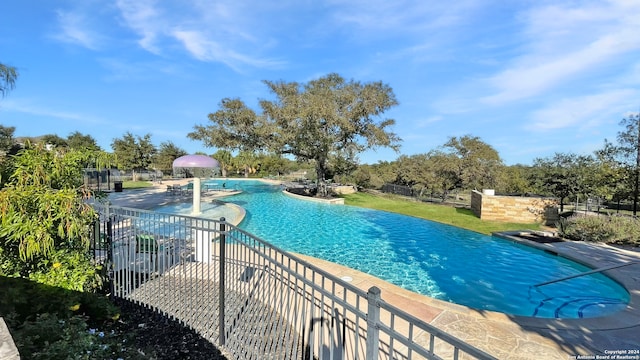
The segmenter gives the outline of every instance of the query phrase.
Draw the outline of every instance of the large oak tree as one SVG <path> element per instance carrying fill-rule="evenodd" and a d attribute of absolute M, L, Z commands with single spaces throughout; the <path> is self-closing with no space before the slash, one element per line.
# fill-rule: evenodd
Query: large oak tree
<path fill-rule="evenodd" d="M 502 169 L 503 164 L 498 153 L 493 147 L 486 143 L 476 136 L 466 135 L 459 137 L 451 137 L 443 146 L 443 152 L 453 155 L 451 161 L 457 164 L 458 186 L 467 189 L 484 189 L 482 188 L 494 189 L 496 185 L 499 174 Z"/>
<path fill-rule="evenodd" d="M 379 147 L 389 147 L 398 151 L 400 138 L 388 129 L 396 123 L 393 119 L 383 118 L 383 113 L 398 104 L 391 87 L 381 82 L 363 83 L 351 80 L 347 81 L 338 74 L 329 74 L 321 78 L 304 83 L 277 81 L 264 81 L 276 100 L 260 100 L 261 113 L 254 112 L 240 99 L 223 99 L 217 112 L 209 114 L 210 125 L 196 125 L 188 138 L 202 141 L 205 146 L 242 151 L 260 151 L 293 156 L 298 160 L 313 161 L 319 182 L 324 180 L 332 159 L 343 161 L 355 161 L 352 154 Z"/>

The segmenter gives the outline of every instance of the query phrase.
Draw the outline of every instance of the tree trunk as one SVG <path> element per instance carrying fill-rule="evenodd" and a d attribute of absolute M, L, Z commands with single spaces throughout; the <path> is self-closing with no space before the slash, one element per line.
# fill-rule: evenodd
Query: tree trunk
<path fill-rule="evenodd" d="M 316 168 L 317 182 L 319 183 L 325 180 L 326 170 L 326 161 L 316 159 Z"/>
<path fill-rule="evenodd" d="M 324 170 L 317 166 L 316 169 L 316 180 L 318 183 L 321 182 L 324 177 Z"/>
<path fill-rule="evenodd" d="M 316 160 L 316 170 L 317 180 L 316 179 L 318 194 L 321 197 L 327 197 L 328 195 L 326 184 L 324 184 L 326 172 L 326 161 L 320 160 Z"/>

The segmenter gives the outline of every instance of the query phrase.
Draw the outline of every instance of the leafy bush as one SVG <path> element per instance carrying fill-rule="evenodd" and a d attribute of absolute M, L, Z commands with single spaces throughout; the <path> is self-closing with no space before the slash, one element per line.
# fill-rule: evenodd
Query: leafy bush
<path fill-rule="evenodd" d="M 14 313 L 13 319 L 19 322 L 31 320 L 38 314 L 48 313 L 55 314 L 60 318 L 67 318 L 78 314 L 90 317 L 96 321 L 103 321 L 117 317 L 118 309 L 106 296 L 87 292 L 71 291 L 58 287 L 41 284 L 21 278 L 12 278 L 0 276 L 0 316 Z"/>
<path fill-rule="evenodd" d="M 101 286 L 100 269 L 96 269 L 88 256 L 90 237 L 90 226 L 96 217 L 94 210 L 85 202 L 85 198 L 92 195 L 82 184 L 82 169 L 96 160 L 99 155 L 89 151 L 81 151 L 58 149 L 50 151 L 40 145 L 28 146 L 16 155 L 5 161 L 6 170 L 10 171 L 8 181 L 0 189 L 0 275 L 27 278 L 46 284 L 73 290 L 86 291 L 95 290 Z"/>
<path fill-rule="evenodd" d="M 621 244 L 640 245 L 640 219 L 626 216 L 610 216 L 610 224 L 614 231 L 614 237 L 609 241 L 612 243 Z"/>
<path fill-rule="evenodd" d="M 39 265 L 38 269 L 29 274 L 30 279 L 43 284 L 60 287 L 65 289 L 81 291 L 93 291 L 102 286 L 102 278 L 100 272 L 103 267 L 94 265 L 86 252 L 62 250 L 56 252 L 49 258 L 43 259 Z"/>
<path fill-rule="evenodd" d="M 20 325 L 15 332 L 16 345 L 19 349 L 22 358 L 38 360 L 43 359 L 128 359 L 136 355 L 130 353 L 127 346 L 123 346 L 120 335 L 113 331 L 102 331 L 98 328 L 89 328 L 85 317 L 77 315 L 64 320 L 53 314 L 45 313 L 37 316 L 35 320 L 29 320 Z"/>
<path fill-rule="evenodd" d="M 115 360 L 136 359 L 226 359 L 214 345 L 199 335 L 192 329 L 188 329 L 177 320 L 157 314 L 154 310 L 146 306 L 125 300 L 121 300 L 114 304 L 107 297 L 95 294 L 67 290 L 41 284 L 21 278 L 0 277 L 0 315 L 6 322 L 22 359 L 110 359 Z"/>
<path fill-rule="evenodd" d="M 82 168 L 95 161 L 94 153 L 60 150 L 49 151 L 38 146 L 28 147 L 0 165 L 0 256 L 0 314 L 7 322 L 22 359 L 141 359 L 136 347 L 125 346 L 121 341 L 130 339 L 128 332 L 109 331 L 119 326 L 120 311 L 107 297 L 90 292 L 100 289 L 104 269 L 95 266 L 88 255 L 90 235 L 90 225 L 95 218 L 95 213 L 83 200 L 92 194 L 82 187 Z"/>
<path fill-rule="evenodd" d="M 41 284 L 21 278 L 0 277 L 0 314 L 6 322 L 22 358 L 29 359 L 133 359 L 140 358 L 136 348 L 131 346 L 135 341 L 129 334 L 118 331 L 118 321 L 121 311 L 105 296 L 84 292 L 73 291 Z"/>
<path fill-rule="evenodd" d="M 70 290 L 95 292 L 101 290 L 103 286 L 103 280 L 106 276 L 106 269 L 93 263 L 87 251 L 81 251 L 66 249 L 54 250 L 47 256 L 40 256 L 27 261 L 19 259 L 16 252 L 7 251 L 0 245 L 0 276 L 27 278 L 40 283 Z"/>
<path fill-rule="evenodd" d="M 561 220 L 557 223 L 558 230 L 560 235 L 568 239 L 582 241 L 589 241 L 633 245 L 640 245 L 640 220 L 626 216 L 588 216 L 575 215 Z"/>
<path fill-rule="evenodd" d="M 24 149 L 10 160 L 13 170 L 7 182 L 0 190 L 0 247 L 3 251 L 1 265 L 12 274 L 18 272 L 20 276 L 27 277 L 32 270 L 41 270 L 43 259 L 50 259 L 57 251 L 66 250 L 82 252 L 88 250 L 89 240 L 89 226 L 95 218 L 95 211 L 85 203 L 84 197 L 90 195 L 82 187 L 82 169 L 92 154 L 75 151 L 48 151 L 40 146 Z"/>

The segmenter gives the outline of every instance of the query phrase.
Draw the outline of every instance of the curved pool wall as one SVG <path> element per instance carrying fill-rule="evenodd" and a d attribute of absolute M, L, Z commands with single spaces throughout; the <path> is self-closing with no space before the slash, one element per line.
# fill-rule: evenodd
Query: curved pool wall
<path fill-rule="evenodd" d="M 229 224 L 237 225 L 242 222 L 242 221 L 246 215 L 246 210 L 242 207 L 230 202 L 224 202 L 216 199 L 208 201 L 204 200 L 201 204 L 201 214 L 197 215 L 193 215 L 193 206 L 192 202 L 180 202 L 163 205 L 154 208 L 155 211 L 164 212 L 168 212 L 178 214 L 194 216 L 202 216 L 213 219 L 219 219 L 224 218 Z"/>
<path fill-rule="evenodd" d="M 604 316 L 623 310 L 629 301 L 629 293 L 618 283 L 600 273 L 580 277 L 540 287 L 532 285 L 592 270 L 583 265 L 528 246 L 439 223 L 393 213 L 348 206 L 338 206 L 300 200 L 283 195 L 279 186 L 257 181 L 238 181 L 228 180 L 228 184 L 241 188 L 243 193 L 224 199 L 245 209 L 245 218 L 238 226 L 285 250 L 304 254 L 343 265 L 372 275 L 416 293 L 482 310 L 487 310 L 522 316 L 546 318 L 584 318 Z M 214 204 L 202 203 L 202 216 L 216 218 Z M 167 205 L 161 211 L 184 213 L 184 209 L 174 205 Z"/>

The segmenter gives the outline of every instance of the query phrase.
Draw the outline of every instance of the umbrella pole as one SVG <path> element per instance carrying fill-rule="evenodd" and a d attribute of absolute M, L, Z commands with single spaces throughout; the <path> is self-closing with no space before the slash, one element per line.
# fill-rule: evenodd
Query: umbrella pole
<path fill-rule="evenodd" d="M 193 215 L 199 215 L 201 212 L 201 182 L 199 177 L 195 177 L 193 181 L 193 211 Z"/>

